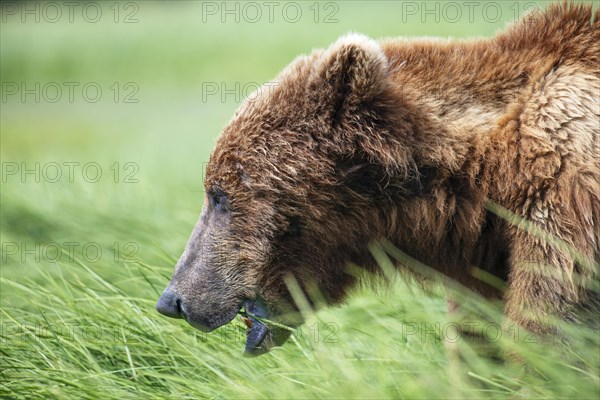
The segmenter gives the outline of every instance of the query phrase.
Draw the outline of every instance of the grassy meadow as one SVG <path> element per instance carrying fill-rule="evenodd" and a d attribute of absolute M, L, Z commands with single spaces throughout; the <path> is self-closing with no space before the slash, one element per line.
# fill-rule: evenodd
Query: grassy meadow
<path fill-rule="evenodd" d="M 479 2 L 467 7 L 466 3 L 377 1 L 243 3 L 245 2 L 139 2 L 1 3 L 0 78 L 2 84 L 0 121 L 2 174 L 1 192 L 0 347 L 0 398 L 78 399 L 253 398 L 466 398 L 489 399 L 550 398 L 600 398 L 600 339 L 597 332 L 565 327 L 576 339 L 560 352 L 523 334 L 516 341 L 494 331 L 502 323 L 500 306 L 466 294 L 466 309 L 486 321 L 479 323 L 501 351 L 517 352 L 528 365 L 502 364 L 480 354 L 465 340 L 456 340 L 446 315 L 445 292 L 465 297 L 465 291 L 434 286 L 426 291 L 411 281 L 400 280 L 378 292 L 367 286 L 358 288 L 345 306 L 313 313 L 306 309 L 308 321 L 285 346 L 258 358 L 242 358 L 246 327 L 238 319 L 210 334 L 199 333 L 182 321 L 162 317 L 154 308 L 200 212 L 203 198 L 202 172 L 216 138 L 246 94 L 273 77 L 296 56 L 327 45 L 349 30 L 375 38 L 425 35 L 461 37 L 489 36 L 519 15 L 546 2 Z M 457 346 L 466 360 L 457 367 L 444 349 Z M 375 251 L 385 269 L 394 252 Z"/>

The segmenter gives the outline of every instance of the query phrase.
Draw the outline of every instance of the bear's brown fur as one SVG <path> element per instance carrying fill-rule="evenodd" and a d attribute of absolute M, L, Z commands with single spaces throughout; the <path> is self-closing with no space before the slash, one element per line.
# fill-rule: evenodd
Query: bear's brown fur
<path fill-rule="evenodd" d="M 244 304 L 261 316 L 291 324 L 299 323 L 284 312 L 292 301 L 285 280 L 291 275 L 307 293 L 316 286 L 330 303 L 340 303 L 356 278 L 347 269 L 349 261 L 370 271 L 379 270 L 367 244 L 385 238 L 409 255 L 488 297 L 504 297 L 508 318 L 537 333 L 548 332 L 550 316 L 576 322 L 579 308 L 599 308 L 588 284 L 599 276 L 600 252 L 600 13 L 587 5 L 562 4 L 526 18 L 490 40 L 458 41 L 392 39 L 378 43 L 358 34 L 345 36 L 329 48 L 297 59 L 279 75 L 277 86 L 255 93 L 239 109 L 218 140 L 208 166 L 205 181 L 207 195 L 202 215 L 157 308 L 167 315 L 181 317 L 200 329 L 211 330 L 231 320 Z M 252 332 L 251 349 L 260 352 L 286 339 L 278 329 Z M 472 275 L 473 265 L 507 282 L 505 295 Z"/>

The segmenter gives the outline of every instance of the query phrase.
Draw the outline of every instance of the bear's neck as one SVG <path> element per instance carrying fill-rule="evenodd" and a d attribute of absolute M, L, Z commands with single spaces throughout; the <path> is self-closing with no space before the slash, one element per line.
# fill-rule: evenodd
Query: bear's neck
<path fill-rule="evenodd" d="M 473 160 L 473 149 L 482 147 L 499 120 L 504 116 L 512 103 L 516 102 L 527 84 L 547 72 L 556 60 L 544 56 L 535 46 L 507 49 L 493 39 L 457 42 L 431 39 L 412 40 L 404 42 L 392 41 L 381 43 L 389 62 L 390 79 L 394 84 L 397 100 L 401 107 L 409 107 L 419 114 L 419 126 L 415 127 L 415 162 L 427 165 L 441 166 L 450 173 L 468 167 L 464 164 Z"/>
<path fill-rule="evenodd" d="M 515 104 L 520 102 L 526 87 L 548 72 L 556 61 L 534 46 L 521 48 L 506 49 L 489 39 L 471 42 L 421 41 L 383 43 L 382 47 L 389 61 L 389 71 L 393 89 L 393 103 L 397 105 L 397 114 L 413 116 L 405 120 L 412 129 L 402 131 L 411 147 L 415 165 L 418 169 L 416 186 L 422 190 L 405 196 L 400 192 L 389 194 L 392 201 L 388 215 L 396 216 L 380 223 L 382 236 L 399 245 L 408 255 L 449 275 L 470 262 L 470 254 L 482 225 L 495 226 L 494 218 L 487 214 L 484 205 L 492 190 L 481 176 L 490 171 L 488 149 L 492 143 L 493 133 L 505 118 L 517 118 Z M 498 253 L 503 249 L 501 240 L 497 239 Z M 492 252 L 498 261 L 490 261 L 500 263 L 502 256 Z M 473 287 L 480 283 L 474 282 L 466 282 Z M 490 288 L 480 287 L 482 293 Z"/>

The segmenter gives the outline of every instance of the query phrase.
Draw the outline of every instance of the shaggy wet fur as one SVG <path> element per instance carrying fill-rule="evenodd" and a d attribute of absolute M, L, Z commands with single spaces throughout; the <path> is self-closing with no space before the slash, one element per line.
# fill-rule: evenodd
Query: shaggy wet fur
<path fill-rule="evenodd" d="M 366 245 L 385 238 L 409 255 L 488 297 L 505 299 L 507 317 L 538 333 L 548 331 L 548 318 L 554 316 L 576 322 L 579 308 L 596 307 L 588 284 L 598 277 L 600 258 L 600 14 L 586 5 L 553 5 L 545 13 L 533 14 L 491 39 L 459 41 L 391 39 L 378 43 L 358 34 L 345 36 L 329 48 L 296 59 L 278 78 L 276 87 L 258 91 L 245 102 L 222 133 L 210 158 L 205 183 L 208 199 L 219 198 L 219 211 L 208 201 L 203 214 L 202 236 L 203 245 L 194 244 L 193 236 L 173 278 L 182 283 L 181 296 L 199 314 L 231 313 L 245 299 L 261 296 L 273 311 L 290 299 L 284 277 L 292 275 L 307 292 L 316 285 L 332 304 L 341 302 L 356 278 L 348 272 L 349 261 L 373 272 L 379 269 Z M 505 294 L 472 275 L 474 265 L 508 282 Z M 194 282 L 218 270 L 218 283 Z"/>

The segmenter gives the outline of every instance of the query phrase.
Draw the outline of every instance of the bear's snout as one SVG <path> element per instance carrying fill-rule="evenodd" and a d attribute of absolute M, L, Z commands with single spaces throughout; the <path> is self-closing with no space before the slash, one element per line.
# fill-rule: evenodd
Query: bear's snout
<path fill-rule="evenodd" d="M 179 285 L 176 278 L 176 282 L 171 281 L 156 303 L 156 309 L 159 313 L 171 318 L 182 319 L 195 328 L 205 332 L 209 332 L 231 321 L 241 309 L 243 301 L 232 288 L 224 287 L 212 287 L 204 282 L 198 282 L 192 286 Z"/>
<path fill-rule="evenodd" d="M 173 318 L 183 318 L 181 304 L 181 300 L 171 289 L 167 288 L 162 294 L 157 303 L 156 308 L 158 312 L 166 316 Z"/>

